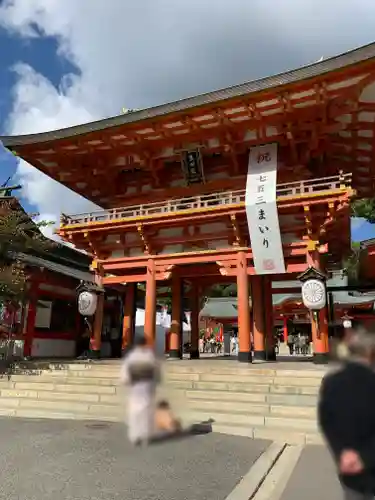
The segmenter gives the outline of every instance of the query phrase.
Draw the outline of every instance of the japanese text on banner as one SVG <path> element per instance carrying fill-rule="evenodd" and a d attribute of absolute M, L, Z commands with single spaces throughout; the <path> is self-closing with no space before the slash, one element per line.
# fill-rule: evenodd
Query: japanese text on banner
<path fill-rule="evenodd" d="M 277 143 L 251 148 L 249 159 L 246 192 L 246 211 L 255 269 L 257 274 L 268 274 L 285 273 L 285 267 L 277 207 L 276 183 L 277 179 Z"/>

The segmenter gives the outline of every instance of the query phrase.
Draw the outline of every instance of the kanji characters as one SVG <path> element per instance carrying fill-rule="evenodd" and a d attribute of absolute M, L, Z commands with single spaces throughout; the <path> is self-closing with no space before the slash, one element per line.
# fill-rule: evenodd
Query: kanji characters
<path fill-rule="evenodd" d="M 264 209 L 259 209 L 258 212 L 258 220 L 266 220 L 266 214 Z"/>
<path fill-rule="evenodd" d="M 260 153 L 257 158 L 257 163 L 259 164 L 265 162 L 270 162 L 271 160 L 271 154 L 268 152 L 264 152 L 266 153 Z"/>

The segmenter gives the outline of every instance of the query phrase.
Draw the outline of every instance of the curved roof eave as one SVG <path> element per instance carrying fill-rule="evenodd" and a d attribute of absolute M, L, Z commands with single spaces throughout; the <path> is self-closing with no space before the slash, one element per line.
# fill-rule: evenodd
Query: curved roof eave
<path fill-rule="evenodd" d="M 265 90 L 306 80 L 368 60 L 375 58 L 375 42 L 336 56 L 297 69 L 219 90 L 214 91 L 165 104 L 85 124 L 43 133 L 14 136 L 4 136 L 0 138 L 4 146 L 10 148 L 18 146 L 51 141 L 85 134 L 140 121 L 155 118 L 205 105 L 223 101 L 229 99 L 260 92 Z"/>

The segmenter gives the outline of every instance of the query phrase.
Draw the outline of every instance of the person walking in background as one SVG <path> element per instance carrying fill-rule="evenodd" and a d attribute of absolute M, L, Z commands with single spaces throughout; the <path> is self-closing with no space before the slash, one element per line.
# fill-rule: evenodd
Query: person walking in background
<path fill-rule="evenodd" d="M 215 353 L 216 344 L 214 336 L 212 335 L 209 342 L 210 342 L 211 353 Z"/>
<path fill-rule="evenodd" d="M 128 436 L 131 443 L 135 445 L 147 444 L 154 430 L 155 406 L 156 387 L 160 379 L 160 375 L 159 366 L 154 352 L 152 348 L 148 346 L 144 337 L 135 339 L 133 348 L 124 359 L 121 370 L 121 381 L 129 386 L 128 405 Z"/>
<path fill-rule="evenodd" d="M 299 338 L 300 348 L 300 353 L 305 356 L 306 356 L 307 352 L 307 339 L 305 335 L 306 334 L 301 334 Z"/>
<path fill-rule="evenodd" d="M 294 336 L 291 332 L 290 334 L 289 332 L 287 340 L 287 344 L 289 349 L 290 355 L 293 355 L 294 351 Z"/>
<path fill-rule="evenodd" d="M 294 337 L 294 344 L 295 354 L 297 355 L 301 354 L 301 335 L 300 333 L 296 333 Z"/>
<path fill-rule="evenodd" d="M 348 350 L 349 356 L 339 370 L 326 376 L 322 381 L 318 411 L 318 418 L 321 429 L 337 465 L 339 478 L 344 490 L 344 499 L 349 500 L 367 500 L 375 498 L 375 375 L 374 367 L 375 363 L 375 335 L 362 329 L 356 331 L 348 340 Z"/>
<path fill-rule="evenodd" d="M 199 352 L 202 353 L 204 352 L 204 338 L 201 336 L 199 339 Z"/>
<path fill-rule="evenodd" d="M 238 353 L 238 338 L 236 334 L 234 334 L 232 338 L 232 347 L 231 354 L 237 355 Z"/>

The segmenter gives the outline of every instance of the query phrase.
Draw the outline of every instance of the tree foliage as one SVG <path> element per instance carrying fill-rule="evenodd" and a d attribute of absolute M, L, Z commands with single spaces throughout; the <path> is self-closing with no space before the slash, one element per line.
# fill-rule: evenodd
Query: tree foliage
<path fill-rule="evenodd" d="M 349 284 L 354 285 L 358 283 L 359 281 L 360 266 L 361 250 L 359 244 L 353 244 L 352 245 L 351 252 L 343 262 L 344 269 L 348 278 Z"/>
<path fill-rule="evenodd" d="M 36 254 L 47 251 L 53 246 L 53 242 L 44 237 L 40 229 L 51 224 L 47 222 L 35 222 L 34 217 L 27 214 L 18 206 L 14 207 L 10 202 L 2 201 L 0 208 L 0 302 L 8 301 L 17 302 L 22 299 L 26 292 L 27 273 L 24 265 L 20 257 L 20 253 L 32 253 Z"/>
<path fill-rule="evenodd" d="M 352 216 L 366 219 L 369 223 L 375 223 L 375 198 L 368 198 L 366 199 L 362 199 L 356 200 L 352 203 L 351 207 L 352 211 Z"/>
<path fill-rule="evenodd" d="M 233 284 L 219 284 L 212 286 L 208 294 L 209 297 L 236 297 L 237 295 L 237 286 L 234 282 Z"/>

